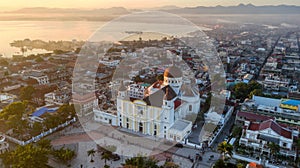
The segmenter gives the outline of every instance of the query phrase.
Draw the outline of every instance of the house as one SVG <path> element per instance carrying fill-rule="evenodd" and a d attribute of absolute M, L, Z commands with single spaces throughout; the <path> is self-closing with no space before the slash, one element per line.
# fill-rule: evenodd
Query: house
<path fill-rule="evenodd" d="M 294 137 L 297 136 L 292 130 L 283 127 L 273 120 L 272 119 L 259 123 L 255 122 L 245 121 L 245 122 L 242 135 L 239 141 L 239 144 L 242 145 L 246 146 L 251 147 L 257 150 L 260 150 L 261 153 L 270 154 L 271 154 L 271 151 L 268 145 L 271 143 L 273 143 L 277 144 L 280 148 L 280 149 L 279 153 L 286 156 L 293 157 L 296 159 L 296 153 L 293 147 Z"/>
<path fill-rule="evenodd" d="M 47 93 L 44 95 L 45 101 L 46 104 L 49 105 L 53 104 L 60 105 L 64 104 L 69 103 L 69 102 L 71 98 L 71 90 L 67 88 L 61 88 L 63 89 L 56 90 L 52 92 L 48 93 Z"/>

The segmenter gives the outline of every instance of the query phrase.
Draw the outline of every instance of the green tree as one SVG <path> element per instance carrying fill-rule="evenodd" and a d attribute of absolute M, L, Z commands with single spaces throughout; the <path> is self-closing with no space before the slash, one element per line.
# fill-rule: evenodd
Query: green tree
<path fill-rule="evenodd" d="M 54 128 L 63 122 L 61 118 L 61 117 L 54 115 L 49 114 L 45 114 L 44 126 L 45 126 L 48 131 L 49 129 Z"/>
<path fill-rule="evenodd" d="M 256 89 L 262 89 L 262 85 L 256 81 L 250 81 L 252 82 L 248 83 L 249 92 L 250 92 Z"/>
<path fill-rule="evenodd" d="M 43 62 L 45 60 L 41 57 L 39 56 L 34 60 L 38 63 Z"/>
<path fill-rule="evenodd" d="M 10 128 L 12 128 L 20 132 L 23 132 L 24 129 L 28 127 L 28 123 L 27 121 L 22 119 L 23 115 L 25 112 L 26 105 L 22 102 L 14 102 L 3 108 L 2 112 L 0 114 L 0 120 L 6 124 Z"/>
<path fill-rule="evenodd" d="M 64 147 L 61 148 L 57 150 L 54 150 L 53 153 L 54 157 L 55 157 L 61 161 L 62 163 L 67 164 L 69 165 L 71 160 L 75 157 L 76 154 L 75 151 L 72 150 L 67 148 L 66 150 Z"/>
<path fill-rule="evenodd" d="M 226 168 L 226 164 L 223 159 L 220 159 L 216 161 L 213 167 L 214 168 Z"/>
<path fill-rule="evenodd" d="M 277 144 L 273 142 L 272 142 L 268 144 L 268 148 L 270 149 L 271 160 L 273 157 L 274 156 L 277 157 L 275 156 L 279 153 L 280 149 L 280 146 Z"/>
<path fill-rule="evenodd" d="M 237 126 L 234 126 L 234 127 L 232 131 L 232 136 L 237 138 L 241 135 L 242 131 L 242 128 Z"/>
<path fill-rule="evenodd" d="M 248 97 L 248 87 L 246 83 L 239 83 L 235 85 L 233 89 L 235 97 L 238 99 L 242 99 L 242 100 Z"/>
<path fill-rule="evenodd" d="M 245 165 L 241 163 L 239 163 L 235 166 L 238 168 L 245 168 Z"/>
<path fill-rule="evenodd" d="M 254 90 L 250 92 L 248 97 L 251 98 L 254 96 L 252 95 L 259 96 L 263 96 L 263 91 L 260 89 L 254 89 Z"/>
<path fill-rule="evenodd" d="M 164 163 L 163 168 L 179 168 L 181 167 L 173 162 L 165 162 L 165 165 Z"/>
<path fill-rule="evenodd" d="M 101 157 L 101 159 L 105 161 L 105 165 L 107 165 L 107 160 L 110 160 L 112 155 L 112 152 L 108 150 L 104 150 L 106 151 L 102 152 Z"/>
<path fill-rule="evenodd" d="M 40 134 L 40 132 L 41 134 L 43 130 L 43 126 L 42 123 L 36 122 L 34 122 L 32 126 L 32 128 L 30 132 L 30 133 L 32 136 L 36 136 Z"/>
<path fill-rule="evenodd" d="M 20 98 L 22 101 L 27 100 L 27 101 L 31 101 L 33 97 L 32 97 L 35 92 L 35 88 L 34 87 L 30 85 L 30 86 L 23 87 L 20 91 Z"/>
<path fill-rule="evenodd" d="M 37 146 L 43 149 L 50 151 L 52 150 L 51 140 L 47 139 L 43 139 L 37 142 Z"/>
<path fill-rule="evenodd" d="M 88 156 L 92 157 L 91 158 L 90 162 L 94 162 L 93 158 L 94 158 L 96 151 L 93 149 L 87 151 Z"/>
<path fill-rule="evenodd" d="M 0 156 L 3 160 L 3 164 L 7 167 L 20 168 L 47 168 L 48 158 L 48 156 L 46 156 L 50 153 L 46 150 L 42 148 L 33 146 L 34 145 L 31 144 L 23 146 L 18 146 L 15 150 L 8 152 L 6 152 Z"/>
<path fill-rule="evenodd" d="M 152 158 L 148 158 L 140 156 L 136 157 L 128 159 L 125 160 L 124 168 L 159 168 L 159 166 L 157 164 L 158 162 Z"/>
<path fill-rule="evenodd" d="M 222 142 L 218 145 L 217 150 L 221 153 L 222 157 L 222 160 L 225 160 L 227 158 L 228 154 L 230 158 L 233 154 L 233 146 L 229 144 L 225 141 Z"/>

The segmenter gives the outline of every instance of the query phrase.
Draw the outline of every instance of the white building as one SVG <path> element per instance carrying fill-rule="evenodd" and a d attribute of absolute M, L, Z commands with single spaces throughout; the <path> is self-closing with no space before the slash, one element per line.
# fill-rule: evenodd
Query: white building
<path fill-rule="evenodd" d="M 118 126 L 117 119 L 118 118 L 116 113 L 114 112 L 116 111 L 110 110 L 112 111 L 108 110 L 104 111 L 98 108 L 94 108 L 93 110 L 94 114 L 94 119 L 95 121 L 103 123 L 112 125 L 113 126 Z"/>
<path fill-rule="evenodd" d="M 110 67 L 114 67 L 117 66 L 120 62 L 120 60 L 100 60 L 99 63 L 103 64 Z"/>
<path fill-rule="evenodd" d="M 146 89 L 149 85 L 144 83 L 142 84 L 133 84 L 129 85 L 129 87 L 128 94 L 130 98 L 141 99 L 143 99 L 145 94 L 144 93 Z"/>
<path fill-rule="evenodd" d="M 28 78 L 35 79 L 38 83 L 40 85 L 44 85 L 49 84 L 49 80 L 48 76 L 40 72 L 36 71 L 30 71 L 32 72 L 28 72 L 24 74 L 25 79 L 26 77 Z"/>
<path fill-rule="evenodd" d="M 294 152 L 292 148 L 294 134 L 293 136 L 293 131 L 288 129 L 281 126 L 273 120 L 270 119 L 261 123 L 257 123 L 253 122 L 245 121 L 245 123 L 242 136 L 239 141 L 240 145 L 243 145 L 253 147 L 253 148 L 261 150 L 262 154 L 264 152 L 270 154 L 271 154 L 271 151 L 268 145 L 268 144 L 273 143 L 277 144 L 280 148 L 280 153 L 287 156 L 291 156 L 296 157 L 296 153 Z"/>
<path fill-rule="evenodd" d="M 64 89 L 54 91 L 46 94 L 44 96 L 46 105 L 57 104 L 57 105 L 61 105 L 69 102 L 71 97 L 71 91 L 69 89 L 65 88 L 62 88 Z"/>
<path fill-rule="evenodd" d="M 133 131 L 141 133 L 171 140 L 182 141 L 189 133 L 193 123 L 184 119 L 190 114 L 197 114 L 200 110 L 200 99 L 197 90 L 190 86 L 183 84 L 182 73 L 180 69 L 174 66 L 171 67 L 166 69 L 164 73 L 164 81 L 157 81 L 145 90 L 145 96 L 143 99 L 137 100 L 130 99 L 126 88 L 122 82 L 117 98 L 118 126 L 126 128 Z"/>

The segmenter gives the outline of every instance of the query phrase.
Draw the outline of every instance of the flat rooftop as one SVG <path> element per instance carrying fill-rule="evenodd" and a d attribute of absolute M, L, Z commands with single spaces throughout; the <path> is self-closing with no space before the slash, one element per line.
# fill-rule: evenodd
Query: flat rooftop
<path fill-rule="evenodd" d="M 192 124 L 192 122 L 185 120 L 177 120 L 170 129 L 177 130 L 177 131 L 181 131 L 185 130 L 188 126 Z"/>

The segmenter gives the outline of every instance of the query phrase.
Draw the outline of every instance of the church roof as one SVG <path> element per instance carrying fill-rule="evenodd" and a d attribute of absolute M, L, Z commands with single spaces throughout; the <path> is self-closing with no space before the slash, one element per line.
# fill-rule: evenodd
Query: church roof
<path fill-rule="evenodd" d="M 175 78 L 183 77 L 182 76 L 182 72 L 179 68 L 175 66 L 172 66 L 170 67 L 166 69 L 165 69 L 164 73 L 164 77 Z"/>
<path fill-rule="evenodd" d="M 173 89 L 168 85 L 159 90 L 148 96 L 143 99 L 147 104 L 148 105 L 158 107 L 162 107 L 164 98 L 166 94 L 166 93 L 168 89 L 168 93 L 167 96 L 169 100 L 170 100 L 174 99 L 177 95 Z"/>

